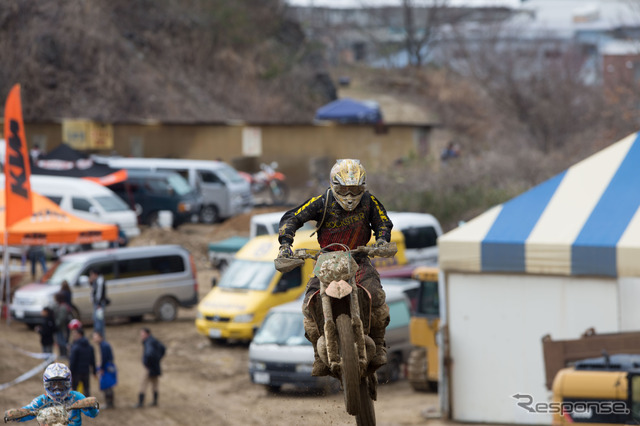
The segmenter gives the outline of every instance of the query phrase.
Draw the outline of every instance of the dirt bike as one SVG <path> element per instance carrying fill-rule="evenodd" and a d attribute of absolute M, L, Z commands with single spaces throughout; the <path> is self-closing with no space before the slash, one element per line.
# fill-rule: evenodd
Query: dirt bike
<path fill-rule="evenodd" d="M 252 193 L 256 194 L 260 194 L 268 191 L 272 200 L 273 204 L 282 204 L 286 203 L 289 193 L 289 188 L 285 182 L 286 178 L 284 174 L 276 170 L 278 166 L 278 162 L 273 162 L 269 164 L 261 163 L 260 168 L 261 170 L 254 174 L 250 174 L 245 172 L 239 172 L 250 184 Z"/>
<path fill-rule="evenodd" d="M 368 367 L 376 352 L 375 342 L 367 334 L 371 321 L 371 297 L 366 289 L 356 284 L 355 278 L 358 266 L 352 255 L 360 252 L 370 256 L 393 257 L 397 251 L 396 243 L 390 243 L 380 247 L 362 246 L 352 250 L 342 244 L 334 243 L 315 253 L 305 249 L 296 250 L 291 258 L 276 258 L 275 263 L 276 269 L 281 272 L 287 272 L 303 264 L 305 259 L 315 259 L 314 275 L 320 280 L 320 303 L 315 303 L 312 313 L 319 329 L 324 331 L 316 344 L 318 353 L 323 362 L 328 366 L 332 374 L 341 381 L 347 413 L 356 417 L 357 424 L 361 426 L 371 426 L 376 424 L 373 401 L 377 399 L 377 378 L 374 372 L 369 371 Z M 337 246 L 343 251 L 326 251 Z"/>
<path fill-rule="evenodd" d="M 4 421 L 6 423 L 10 421 L 18 421 L 23 418 L 29 416 L 35 416 L 37 421 L 40 426 L 61 426 L 68 425 L 69 421 L 69 414 L 71 410 L 91 408 L 99 409 L 99 403 L 95 397 L 88 397 L 78 400 L 69 405 L 55 403 L 44 406 L 34 410 L 24 409 L 26 408 L 10 409 L 5 412 Z"/>

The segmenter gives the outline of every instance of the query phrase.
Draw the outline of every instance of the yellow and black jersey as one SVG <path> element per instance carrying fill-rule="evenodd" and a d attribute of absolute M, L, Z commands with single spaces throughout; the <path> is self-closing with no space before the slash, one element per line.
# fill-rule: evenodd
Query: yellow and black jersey
<path fill-rule="evenodd" d="M 330 190 L 327 193 L 311 198 L 299 206 L 287 211 L 283 216 L 279 225 L 279 242 L 292 244 L 297 230 L 305 223 L 312 220 L 322 224 L 317 233 L 317 238 L 321 248 L 333 243 L 342 243 L 353 249 L 365 245 L 370 241 L 372 231 L 377 239 L 382 238 L 389 243 L 393 225 L 384 207 L 376 197 L 365 191 L 359 204 L 353 211 L 345 211 L 332 195 Z"/>

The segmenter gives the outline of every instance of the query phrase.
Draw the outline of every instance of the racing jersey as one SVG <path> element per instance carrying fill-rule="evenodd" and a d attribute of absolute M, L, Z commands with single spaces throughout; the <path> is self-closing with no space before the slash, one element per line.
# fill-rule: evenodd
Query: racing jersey
<path fill-rule="evenodd" d="M 292 244 L 296 232 L 305 222 L 313 220 L 319 224 L 322 220 L 322 224 L 317 233 L 318 244 L 323 248 L 332 243 L 341 243 L 347 245 L 351 250 L 365 245 L 370 241 L 372 231 L 377 239 L 382 238 L 389 243 L 391 236 L 391 230 L 393 226 L 382 203 L 367 191 L 365 191 L 359 204 L 353 211 L 345 211 L 332 195 L 330 190 L 326 193 L 309 199 L 300 205 L 286 212 L 279 223 L 279 242 Z"/>
<path fill-rule="evenodd" d="M 89 417 L 94 418 L 98 415 L 99 410 L 95 408 L 86 408 L 88 409 L 75 410 L 71 410 L 69 414 L 69 426 L 82 426 L 81 412 Z M 25 409 L 34 411 L 47 406 L 56 404 L 56 402 L 50 398 L 45 393 L 33 399 L 31 403 L 23 407 Z M 77 401 L 85 398 L 85 396 L 79 392 L 74 391 L 70 391 L 68 396 L 63 401 L 64 405 L 67 406 Z M 19 422 L 23 422 L 35 419 L 37 416 L 28 416 L 19 420 Z"/>

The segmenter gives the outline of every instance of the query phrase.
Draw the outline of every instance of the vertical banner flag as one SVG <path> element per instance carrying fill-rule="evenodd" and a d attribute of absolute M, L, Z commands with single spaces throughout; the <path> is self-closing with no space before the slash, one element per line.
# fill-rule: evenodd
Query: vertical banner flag
<path fill-rule="evenodd" d="M 5 105 L 4 128 L 4 135 L 6 148 L 5 157 L 5 187 L 6 229 L 25 217 L 30 216 L 32 212 L 32 202 L 30 182 L 30 164 L 23 122 L 20 93 L 20 85 L 16 83 L 10 91 Z"/>

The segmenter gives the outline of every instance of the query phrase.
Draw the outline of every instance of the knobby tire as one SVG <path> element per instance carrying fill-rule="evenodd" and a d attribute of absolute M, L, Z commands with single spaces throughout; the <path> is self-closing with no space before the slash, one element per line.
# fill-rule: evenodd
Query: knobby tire
<path fill-rule="evenodd" d="M 360 410 L 361 401 L 360 400 L 361 396 L 360 375 L 357 351 L 350 316 L 343 314 L 338 316 L 336 322 L 337 330 L 339 337 L 339 346 L 341 361 L 341 379 L 343 388 L 346 410 L 351 415 L 357 415 Z"/>
<path fill-rule="evenodd" d="M 356 417 L 357 426 L 375 426 L 376 424 L 374 405 L 369 393 L 368 386 L 368 382 L 369 378 L 366 377 L 361 380 L 360 385 L 360 407 L 359 412 Z"/>

